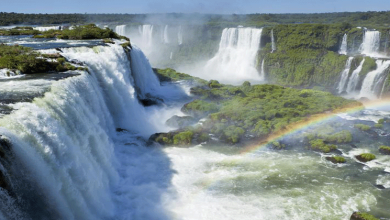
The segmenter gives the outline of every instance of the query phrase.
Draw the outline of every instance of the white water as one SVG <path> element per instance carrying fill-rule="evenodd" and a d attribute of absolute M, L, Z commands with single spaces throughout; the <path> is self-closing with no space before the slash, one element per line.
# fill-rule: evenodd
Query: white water
<path fill-rule="evenodd" d="M 271 53 L 274 53 L 272 52 L 276 51 L 276 44 L 274 36 L 274 32 L 275 31 L 271 30 L 271 37 L 272 49 Z"/>
<path fill-rule="evenodd" d="M 8 79 L 6 78 L 13 78 L 23 76 L 23 75 L 18 74 L 13 71 L 9 69 L 0 69 L 0 79 L 4 78 Z"/>
<path fill-rule="evenodd" d="M 348 84 L 347 87 L 347 93 L 351 93 L 355 91 L 357 85 L 359 80 L 359 75 L 363 67 L 364 61 L 365 63 L 365 58 L 364 58 L 356 69 L 354 70 L 349 78 Z"/>
<path fill-rule="evenodd" d="M 363 82 L 359 97 L 365 97 L 370 99 L 374 99 L 378 98 L 382 89 L 383 84 L 383 80 L 388 76 L 385 74 L 390 65 L 390 61 L 378 60 L 376 62 L 377 66 L 376 70 L 374 70 L 368 73 L 365 78 Z"/>
<path fill-rule="evenodd" d="M 33 27 L 34 30 L 43 31 L 54 30 L 58 30 L 62 27 L 60 26 L 49 26 L 45 27 Z"/>
<path fill-rule="evenodd" d="M 344 34 L 342 41 L 342 43 L 339 50 L 339 54 L 341 54 L 346 55 L 347 53 L 347 34 Z"/>
<path fill-rule="evenodd" d="M 148 47 L 152 46 L 153 40 L 153 25 L 141 25 L 143 26 L 139 26 L 140 34 L 141 32 L 141 40 L 142 40 L 141 44 L 146 47 Z"/>
<path fill-rule="evenodd" d="M 354 57 L 349 57 L 346 63 L 345 68 L 341 73 L 341 76 L 338 87 L 337 86 L 338 92 L 339 94 L 345 91 L 345 86 L 347 82 L 348 78 L 348 75 L 350 71 L 351 65 L 353 58 Z"/>
<path fill-rule="evenodd" d="M 258 72 L 256 68 L 256 61 L 257 53 L 260 48 L 260 44 L 262 29 L 248 28 L 227 28 L 223 30 L 218 52 L 213 58 L 208 61 L 205 67 L 205 73 L 201 76 L 207 79 L 216 79 L 222 82 L 236 84 L 248 80 L 258 82 L 263 80 Z"/>
<path fill-rule="evenodd" d="M 360 47 L 360 53 L 371 56 L 375 56 L 378 54 L 380 45 L 380 32 L 378 31 L 371 31 L 367 30 L 364 32 L 363 41 Z"/>
<path fill-rule="evenodd" d="M 122 36 L 126 36 L 126 25 L 119 25 L 115 27 L 115 32 L 120 35 Z"/>
<path fill-rule="evenodd" d="M 265 78 L 265 71 L 264 67 L 265 63 L 265 59 L 263 59 L 261 66 L 261 71 L 260 76 L 263 81 Z"/>
<path fill-rule="evenodd" d="M 163 36 L 163 43 L 168 44 L 170 43 L 169 37 L 169 33 L 168 30 L 169 26 L 167 25 L 166 24 L 164 29 Z"/>
<path fill-rule="evenodd" d="M 178 44 L 181 45 L 183 44 L 183 39 L 182 28 L 183 27 L 179 26 L 178 33 Z"/>

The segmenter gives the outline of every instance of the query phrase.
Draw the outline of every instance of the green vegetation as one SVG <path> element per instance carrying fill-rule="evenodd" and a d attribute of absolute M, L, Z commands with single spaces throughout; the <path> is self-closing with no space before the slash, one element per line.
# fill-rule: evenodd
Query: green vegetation
<path fill-rule="evenodd" d="M 265 138 L 270 134 L 285 129 L 287 125 L 302 120 L 311 115 L 348 106 L 360 106 L 361 104 L 355 101 L 347 100 L 340 97 L 336 97 L 327 92 L 305 89 L 307 90 L 301 90 L 273 85 L 251 85 L 247 81 L 240 86 L 233 86 L 220 84 L 216 81 L 209 81 L 208 83 L 191 88 L 191 93 L 197 96 L 197 99 L 183 106 L 182 111 L 197 118 L 207 117 L 200 128 L 189 127 L 185 129 L 194 131 L 193 142 L 197 143 L 201 142 L 197 138 L 199 133 L 203 133 L 212 134 L 221 141 L 226 143 L 235 144 L 248 138 Z M 334 134 L 323 135 L 324 139 L 329 142 L 340 143 L 346 143 L 352 141 L 352 135 L 347 131 L 342 131 Z M 328 152 L 336 148 L 334 145 L 329 145 L 325 144 L 318 146 L 314 144 L 313 149 Z M 164 135 L 164 137 L 170 139 L 166 143 L 172 144 L 172 135 Z"/>
<path fill-rule="evenodd" d="M 337 149 L 338 148 L 334 145 L 328 145 L 323 142 L 325 141 L 321 139 L 318 139 L 310 141 L 310 148 L 315 151 L 319 151 L 324 153 L 328 153 L 333 150 Z"/>
<path fill-rule="evenodd" d="M 363 65 L 363 67 L 360 73 L 359 72 L 360 77 L 365 77 L 366 74 L 376 69 L 377 67 L 377 65 L 375 59 L 374 59 L 370 57 L 365 57 L 365 61 Z"/>
<path fill-rule="evenodd" d="M 280 150 L 285 149 L 286 145 L 285 147 L 285 144 L 282 144 L 278 141 L 273 141 L 271 144 L 272 148 L 275 149 Z"/>
<path fill-rule="evenodd" d="M 344 157 L 340 156 L 335 156 L 331 157 L 326 157 L 326 160 L 331 161 L 331 162 L 336 164 L 341 163 L 345 163 L 346 161 L 346 159 Z"/>
<path fill-rule="evenodd" d="M 390 155 L 390 147 L 388 146 L 382 146 L 384 145 L 380 146 L 379 151 L 381 153 L 386 155 Z"/>
<path fill-rule="evenodd" d="M 110 38 L 130 40 L 127 38 L 119 35 L 115 33 L 115 32 L 108 28 L 102 29 L 98 27 L 94 24 L 89 24 L 87 25 L 83 25 L 75 26 L 71 29 L 57 30 L 50 30 L 42 32 L 41 31 L 41 35 L 36 35 L 33 37 L 40 38 L 51 38 L 68 39 L 72 40 L 91 39 L 105 39 L 106 42 L 108 38 Z"/>
<path fill-rule="evenodd" d="M 374 127 L 377 128 L 383 128 L 383 124 L 375 124 Z"/>
<path fill-rule="evenodd" d="M 370 130 L 371 127 L 367 125 L 363 124 L 355 124 L 354 127 L 363 131 L 367 131 Z"/>
<path fill-rule="evenodd" d="M 59 55 L 54 55 L 51 57 L 48 55 L 43 55 L 35 51 L 30 48 L 17 45 L 12 46 L 8 45 L 0 44 L 0 68 L 6 68 L 15 71 L 19 71 L 25 74 L 40 73 L 51 71 L 56 71 L 61 72 L 69 70 L 76 70 L 77 68 L 67 62 L 64 58 Z M 58 62 L 50 62 L 43 58 L 56 58 Z"/>
<path fill-rule="evenodd" d="M 36 35 L 41 33 L 41 32 L 37 30 L 33 30 L 33 28 L 31 27 L 14 27 L 16 28 L 8 29 L 0 29 L 0 36 L 20 35 Z"/>
<path fill-rule="evenodd" d="M 351 220 L 379 220 L 379 219 L 370 214 L 362 212 L 356 212 L 351 216 Z"/>
<path fill-rule="evenodd" d="M 153 70 L 161 82 L 174 82 L 184 80 L 193 81 L 197 82 L 201 84 L 207 84 L 207 81 L 199 78 L 198 77 L 194 77 L 184 73 L 180 73 L 171 68 L 161 69 L 154 68 Z"/>
<path fill-rule="evenodd" d="M 362 154 L 361 154 L 355 157 L 360 161 L 363 162 L 366 162 L 376 159 L 376 156 L 374 154 L 368 153 L 364 153 Z"/>
<path fill-rule="evenodd" d="M 295 24 L 293 25 L 278 25 L 274 27 L 265 28 L 262 42 L 265 44 L 258 58 L 258 64 L 265 58 L 265 71 L 267 74 L 267 79 L 278 84 L 299 87 L 311 88 L 315 86 L 329 90 L 333 89 L 336 82 L 339 78 L 340 72 L 344 69 L 347 58 L 347 56 L 337 54 L 343 36 L 351 27 L 347 24 L 326 25 L 318 24 Z M 274 53 L 270 53 L 271 48 L 270 35 L 271 30 L 273 30 L 278 49 Z"/>

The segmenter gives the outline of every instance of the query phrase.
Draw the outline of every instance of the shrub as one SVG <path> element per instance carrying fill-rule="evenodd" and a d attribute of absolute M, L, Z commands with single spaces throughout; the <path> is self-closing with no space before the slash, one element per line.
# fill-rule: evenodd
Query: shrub
<path fill-rule="evenodd" d="M 363 124 L 355 124 L 354 127 L 363 131 L 371 130 L 370 129 L 371 127 L 367 125 Z"/>
<path fill-rule="evenodd" d="M 365 153 L 361 154 L 355 157 L 360 161 L 365 162 L 366 162 L 376 159 L 376 156 L 374 154 L 368 153 Z"/>
<path fill-rule="evenodd" d="M 194 134 L 192 131 L 183 131 L 185 132 L 181 132 L 173 136 L 173 144 L 176 145 L 190 145 L 192 142 L 192 138 Z"/>

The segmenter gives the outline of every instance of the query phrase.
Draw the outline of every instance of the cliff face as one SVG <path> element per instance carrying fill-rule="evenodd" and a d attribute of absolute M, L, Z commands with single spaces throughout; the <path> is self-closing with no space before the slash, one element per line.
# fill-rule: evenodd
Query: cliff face
<path fill-rule="evenodd" d="M 365 58 L 358 80 L 355 90 L 359 92 L 366 75 L 377 68 L 377 58 L 369 58 L 373 54 L 383 56 L 389 55 L 390 51 L 388 47 L 389 35 L 389 29 L 381 29 L 377 31 L 370 31 L 363 28 L 356 28 L 346 24 L 325 25 L 317 24 L 295 24 L 293 25 L 280 25 L 264 28 L 262 38 L 262 49 L 258 54 L 258 70 L 266 72 L 266 79 L 271 83 L 288 86 L 310 88 L 317 88 L 335 92 L 339 83 L 341 77 L 341 73 L 346 67 L 346 62 L 349 57 L 353 57 L 348 73 L 348 78 L 358 67 L 365 56 Z M 345 48 L 341 52 L 343 43 Z"/>

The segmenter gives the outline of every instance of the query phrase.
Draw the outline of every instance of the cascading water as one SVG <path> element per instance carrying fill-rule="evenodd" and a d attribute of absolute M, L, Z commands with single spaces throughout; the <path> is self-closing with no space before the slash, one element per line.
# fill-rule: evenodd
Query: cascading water
<path fill-rule="evenodd" d="M 265 63 L 265 59 L 263 59 L 262 62 L 261 67 L 261 71 L 260 76 L 263 81 L 265 78 L 265 68 L 264 67 Z"/>
<path fill-rule="evenodd" d="M 365 57 L 360 63 L 358 67 L 354 70 L 349 78 L 347 88 L 346 90 L 349 94 L 355 91 L 357 85 L 359 80 L 359 75 L 363 67 L 364 61 L 365 63 Z"/>
<path fill-rule="evenodd" d="M 367 30 L 364 32 L 363 41 L 359 49 L 360 53 L 371 56 L 375 56 L 379 52 L 380 42 L 380 32 L 378 31 L 371 31 Z"/>
<path fill-rule="evenodd" d="M 256 61 L 257 53 L 260 47 L 260 44 L 262 29 L 248 28 L 227 28 L 223 30 L 218 52 L 213 58 L 208 61 L 205 67 L 205 75 L 202 77 L 209 79 L 216 79 L 222 81 L 222 82 L 239 83 L 246 80 L 257 81 L 261 81 L 262 79 L 256 68 Z"/>
<path fill-rule="evenodd" d="M 126 25 L 119 25 L 115 27 L 115 32 L 120 35 L 122 36 L 126 36 Z"/>
<path fill-rule="evenodd" d="M 382 88 L 384 80 L 385 78 L 386 80 L 387 75 L 385 74 L 387 69 L 390 67 L 390 61 L 378 60 L 376 62 L 377 66 L 376 70 L 374 70 L 368 73 L 365 78 L 363 82 L 359 97 L 365 97 L 371 99 L 376 99 L 380 95 Z"/>
<path fill-rule="evenodd" d="M 57 30 L 61 29 L 61 26 L 49 26 L 45 27 L 33 27 L 34 30 L 43 31 L 53 30 Z"/>
<path fill-rule="evenodd" d="M 168 33 L 169 28 L 168 30 L 169 26 L 167 25 L 166 24 L 164 29 L 163 36 L 163 43 L 168 44 L 170 43 L 169 36 L 169 31 Z"/>
<path fill-rule="evenodd" d="M 274 36 L 274 32 L 275 31 L 271 30 L 271 37 L 272 49 L 271 53 L 274 53 L 272 52 L 276 51 L 276 44 Z"/>
<path fill-rule="evenodd" d="M 183 27 L 179 26 L 178 33 L 178 44 L 181 45 L 183 44 L 183 41 L 182 28 Z"/>
<path fill-rule="evenodd" d="M 341 54 L 346 55 L 347 53 L 347 34 L 344 34 L 342 41 L 342 43 L 339 50 L 339 54 Z"/>
<path fill-rule="evenodd" d="M 338 87 L 337 86 L 338 92 L 339 94 L 345 91 L 345 86 L 347 82 L 348 78 L 348 75 L 350 71 L 351 65 L 353 58 L 354 57 L 349 57 L 346 63 L 345 68 L 342 72 Z"/>
<path fill-rule="evenodd" d="M 142 45 L 148 47 L 152 46 L 153 38 L 153 25 L 141 25 L 143 26 L 139 26 L 139 28 L 141 36 L 142 41 Z"/>

